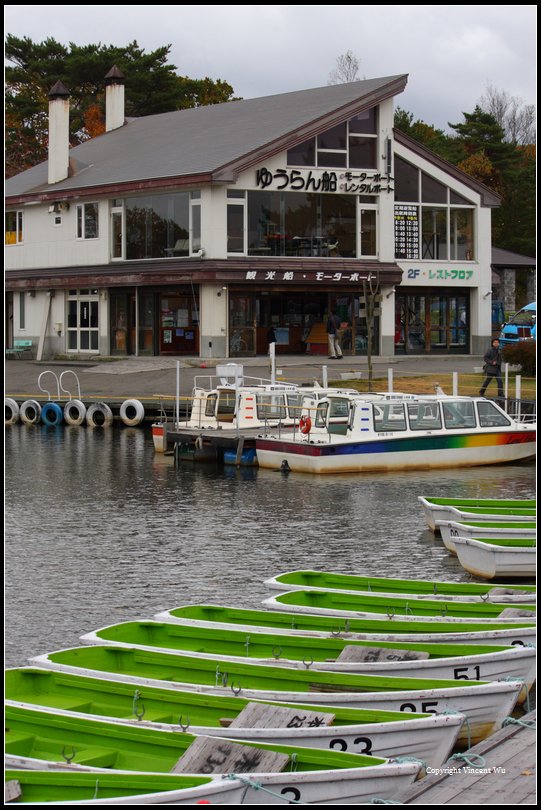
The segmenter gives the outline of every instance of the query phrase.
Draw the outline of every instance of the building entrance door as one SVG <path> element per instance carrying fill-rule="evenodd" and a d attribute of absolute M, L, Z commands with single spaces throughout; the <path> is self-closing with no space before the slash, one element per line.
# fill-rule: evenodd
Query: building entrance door
<path fill-rule="evenodd" d="M 397 354 L 458 353 L 462 354 L 469 353 L 469 291 L 453 291 L 438 293 L 420 290 L 414 294 L 408 294 L 404 292 L 397 292 L 395 323 L 395 350 Z"/>

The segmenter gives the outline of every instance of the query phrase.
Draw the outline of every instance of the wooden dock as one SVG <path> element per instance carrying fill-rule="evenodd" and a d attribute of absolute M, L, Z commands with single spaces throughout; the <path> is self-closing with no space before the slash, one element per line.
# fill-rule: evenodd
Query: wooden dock
<path fill-rule="evenodd" d="M 426 777 L 394 798 L 398 804 L 455 805 L 523 805 L 536 804 L 536 735 L 535 726 L 536 712 L 532 711 L 513 723 L 505 726 L 497 732 L 462 754 L 457 758 L 451 758 L 439 769 L 430 769 Z"/>

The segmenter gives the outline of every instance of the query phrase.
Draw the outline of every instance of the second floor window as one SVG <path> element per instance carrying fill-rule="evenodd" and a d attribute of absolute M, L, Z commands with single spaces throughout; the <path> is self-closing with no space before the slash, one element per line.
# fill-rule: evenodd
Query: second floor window
<path fill-rule="evenodd" d="M 77 239 L 94 239 L 99 237 L 99 207 L 98 203 L 84 203 L 77 206 L 76 212 L 77 234 Z"/>
<path fill-rule="evenodd" d="M 5 245 L 11 245 L 23 243 L 23 211 L 8 211 L 5 215 Z"/>

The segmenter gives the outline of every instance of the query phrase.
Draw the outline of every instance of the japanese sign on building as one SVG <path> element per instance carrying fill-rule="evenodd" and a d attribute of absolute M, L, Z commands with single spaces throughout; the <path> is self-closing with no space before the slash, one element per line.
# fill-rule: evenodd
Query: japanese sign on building
<path fill-rule="evenodd" d="M 313 192 L 363 194 L 376 194 L 393 191 L 391 184 L 393 177 L 374 171 L 336 171 L 313 169 L 308 170 L 279 168 L 273 171 L 263 167 L 256 171 L 256 186 L 261 189 Z"/>

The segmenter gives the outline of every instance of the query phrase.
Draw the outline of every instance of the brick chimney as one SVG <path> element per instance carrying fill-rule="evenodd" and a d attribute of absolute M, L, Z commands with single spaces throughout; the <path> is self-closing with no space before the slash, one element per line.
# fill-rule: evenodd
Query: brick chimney
<path fill-rule="evenodd" d="M 57 81 L 49 92 L 49 132 L 48 155 L 48 183 L 52 184 L 60 182 L 68 177 L 69 169 L 69 92 L 61 81 Z"/>
<path fill-rule="evenodd" d="M 106 133 L 124 125 L 125 121 L 125 77 L 121 70 L 115 65 L 111 69 L 105 77 L 106 89 Z"/>

